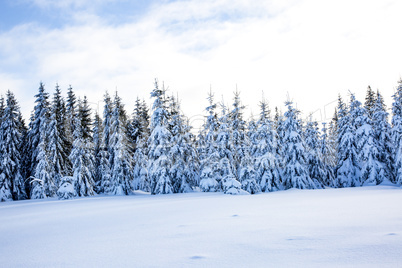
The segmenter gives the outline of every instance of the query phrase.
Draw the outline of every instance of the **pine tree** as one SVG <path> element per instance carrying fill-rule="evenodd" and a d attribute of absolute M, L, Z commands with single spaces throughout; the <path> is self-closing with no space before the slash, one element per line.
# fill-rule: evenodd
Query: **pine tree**
<path fill-rule="evenodd" d="M 77 110 L 77 100 L 72 88 L 71 85 L 70 85 L 67 91 L 67 97 L 65 105 L 65 117 L 64 121 L 65 125 L 64 130 L 65 128 L 65 135 L 64 135 L 66 139 L 65 142 L 65 153 L 68 157 L 71 154 L 74 138 L 74 121 L 76 116 Z M 66 163 L 67 161 L 68 174 L 70 175 L 72 174 L 71 167 L 72 169 L 72 164 L 69 159 L 70 158 L 67 158 Z"/>
<path fill-rule="evenodd" d="M 104 171 L 102 165 L 101 166 L 102 156 L 102 134 L 103 130 L 102 125 L 102 121 L 98 113 L 96 111 L 93 126 L 93 133 L 94 153 L 94 157 L 95 161 L 94 164 L 95 168 L 94 177 L 94 181 L 95 185 L 94 188 L 97 193 L 100 193 L 104 191 L 101 187 L 102 175 Z"/>
<path fill-rule="evenodd" d="M 252 154 L 255 160 L 254 167 L 256 174 L 256 180 L 263 192 L 276 191 L 281 189 L 281 183 L 280 164 L 279 157 L 277 153 L 277 145 L 278 137 L 273 123 L 270 118 L 270 112 L 267 104 L 264 99 L 260 104 L 260 117 L 257 130 L 251 137 L 253 145 L 252 148 Z"/>
<path fill-rule="evenodd" d="M 231 124 L 230 119 L 230 115 L 227 111 L 227 108 L 222 101 L 221 108 L 222 106 L 222 113 L 221 117 L 219 121 L 220 125 L 218 132 L 216 143 L 217 143 L 217 151 L 220 159 L 218 167 L 215 169 L 219 172 L 216 177 L 220 190 L 221 188 L 225 194 L 239 194 L 241 189 L 241 183 L 237 179 L 235 175 L 236 173 L 236 168 L 234 165 L 234 153 L 235 149 L 233 144 L 233 140 L 230 126 Z"/>
<path fill-rule="evenodd" d="M 332 136 L 328 137 L 328 130 L 326 127 L 326 121 L 321 124 L 323 125 L 320 139 L 319 150 L 320 153 L 322 158 L 322 162 L 324 166 L 324 176 L 322 179 L 324 186 L 327 186 L 332 187 L 334 184 L 335 177 L 334 173 L 334 169 L 336 165 L 336 148 L 333 144 L 334 138 L 332 142 L 330 137 Z M 332 127 L 330 124 L 330 132 L 331 134 L 331 129 Z"/>
<path fill-rule="evenodd" d="M 168 113 L 166 99 L 166 91 L 164 87 L 160 88 L 156 79 L 155 82 L 155 86 L 150 96 L 155 99 L 153 105 L 153 112 L 151 120 L 151 134 L 148 140 L 149 148 L 148 174 L 151 182 L 151 194 L 168 194 L 173 193 L 172 180 L 170 174 L 170 170 L 172 166 L 172 161 L 169 155 L 171 149 L 172 135 L 168 128 Z"/>
<path fill-rule="evenodd" d="M 202 191 L 207 192 L 214 192 L 219 190 L 219 185 L 217 179 L 216 181 L 218 171 L 219 155 L 217 151 L 216 139 L 217 137 L 217 131 L 219 126 L 218 122 L 218 118 L 215 110 L 217 106 L 214 102 L 214 94 L 210 91 L 207 99 L 209 104 L 205 110 L 208 114 L 206 121 L 204 125 L 204 129 L 200 135 L 199 140 L 200 146 L 198 147 L 198 151 L 200 162 L 200 187 Z"/>
<path fill-rule="evenodd" d="M 371 119 L 373 115 L 373 111 L 376 100 L 376 95 L 374 91 L 372 90 L 370 86 L 368 86 L 366 94 L 365 103 L 364 108 L 367 110 L 368 116 Z"/>
<path fill-rule="evenodd" d="M 248 150 L 250 144 L 249 143 L 248 137 L 245 132 L 246 128 L 246 123 L 243 119 L 243 110 L 246 108 L 241 104 L 240 97 L 240 92 L 236 91 L 234 97 L 233 110 L 229 113 L 230 121 L 230 132 L 231 143 L 234 149 L 233 154 L 233 158 L 232 163 L 234 175 L 238 179 L 240 171 L 243 167 L 241 164 L 242 160 L 243 159 L 247 158 Z"/>
<path fill-rule="evenodd" d="M 52 164 L 50 175 L 53 179 L 57 187 L 60 187 L 61 178 L 69 174 L 70 167 L 70 163 L 68 159 L 67 137 L 66 136 L 64 117 L 65 117 L 65 111 L 64 100 L 62 99 L 60 90 L 58 85 L 56 85 L 53 101 L 48 129 L 48 154 L 49 160 Z"/>
<path fill-rule="evenodd" d="M 379 91 L 377 91 L 376 101 L 373 109 L 372 124 L 375 137 L 374 139 L 377 141 L 379 147 L 378 150 L 380 155 L 378 160 L 384 165 L 385 173 L 385 178 L 394 183 L 393 166 L 394 162 L 392 152 L 391 127 L 388 120 L 388 113 L 387 113 L 383 98 Z"/>
<path fill-rule="evenodd" d="M 345 104 L 339 95 L 338 104 L 338 145 L 339 143 L 338 152 L 338 162 L 336 172 L 337 177 L 335 186 L 340 188 L 347 187 L 353 187 L 360 186 L 361 182 L 360 181 L 361 176 L 359 158 L 356 149 L 356 139 L 355 134 L 356 130 L 355 119 L 350 115 L 356 111 L 354 111 L 360 104 L 355 99 L 354 95 L 352 93 L 349 113 Z"/>
<path fill-rule="evenodd" d="M 393 150 L 394 162 L 394 182 L 400 186 L 402 183 L 402 79 L 399 80 L 397 89 L 393 97 L 392 111 L 393 115 L 392 120 L 392 125 L 391 136 L 393 144 L 394 152 Z"/>
<path fill-rule="evenodd" d="M 323 188 L 324 184 L 324 180 L 327 176 L 327 170 L 322 160 L 323 159 L 320 148 L 319 139 L 318 123 L 310 119 L 306 125 L 305 132 L 304 137 L 305 135 L 306 152 L 307 164 L 310 177 L 318 188 Z"/>
<path fill-rule="evenodd" d="M 39 145 L 42 141 L 45 146 L 47 143 L 47 141 L 43 141 L 40 139 L 47 139 L 46 135 L 41 133 L 41 129 L 45 129 L 48 123 L 49 119 L 49 104 L 48 100 L 49 96 L 47 92 L 45 92 L 44 84 L 41 81 L 39 88 L 39 92 L 35 96 L 36 100 L 35 101 L 36 104 L 34 108 L 33 117 L 32 117 L 28 134 L 28 140 L 29 166 L 29 171 L 27 175 L 29 176 L 33 175 L 36 171 L 35 171 L 37 163 L 38 163 Z"/>
<path fill-rule="evenodd" d="M 316 187 L 314 183 L 309 176 L 307 166 L 306 168 L 305 147 L 301 135 L 301 128 L 300 123 L 297 117 L 298 111 L 292 107 L 293 103 L 287 100 L 286 105 L 288 110 L 285 114 L 285 120 L 283 124 L 284 134 L 284 162 L 283 183 L 284 189 L 296 188 L 303 189 L 315 189 Z"/>
<path fill-rule="evenodd" d="M 0 128 L 0 145 L 1 149 L 0 156 L 2 160 L 0 166 L 0 200 L 3 201 L 11 200 L 11 195 L 14 200 L 19 200 L 26 199 L 27 197 L 25 190 L 24 180 L 20 171 L 21 154 L 20 147 L 21 149 L 22 135 L 19 123 L 19 114 L 20 116 L 19 106 L 12 92 L 7 91 L 7 105 L 4 109 L 4 104 L 0 104 L 1 123 Z"/>
<path fill-rule="evenodd" d="M 147 137 L 137 139 L 136 148 L 133 158 L 134 163 L 133 174 L 133 181 L 132 188 L 135 190 L 141 190 L 147 192 L 151 192 L 151 183 L 148 174 L 147 166 L 148 160 L 147 148 L 146 145 Z"/>
<path fill-rule="evenodd" d="M 193 146 L 193 134 L 190 133 L 191 128 L 186 120 L 180 111 L 180 105 L 175 98 L 171 98 L 171 102 L 177 102 L 172 105 L 172 109 L 171 113 L 172 115 L 170 123 L 172 127 L 172 143 L 173 145 L 170 152 L 173 164 L 170 170 L 171 177 L 173 178 L 172 186 L 175 193 L 188 192 L 192 191 L 194 187 L 198 185 L 198 179 L 199 165 L 198 156 L 194 147 Z"/>
<path fill-rule="evenodd" d="M 110 143 L 109 143 L 111 154 L 113 158 L 111 162 L 111 173 L 110 184 L 104 190 L 106 194 L 117 195 L 127 195 L 131 193 L 132 173 L 132 157 L 130 154 L 130 149 L 128 141 L 126 128 L 127 124 L 127 119 L 125 110 L 120 98 L 116 92 L 114 100 L 111 122 L 111 130 Z"/>
<path fill-rule="evenodd" d="M 111 99 L 107 91 L 104 96 L 103 124 L 102 143 L 102 148 L 100 148 L 99 157 L 99 167 L 101 178 L 101 185 L 98 191 L 100 192 L 104 192 L 104 190 L 112 187 L 111 184 L 111 156 L 112 150 L 110 145 L 111 135 L 111 130 L 112 110 L 113 108 Z"/>
<path fill-rule="evenodd" d="M 94 183 L 94 146 L 92 141 L 91 132 L 92 132 L 91 127 L 90 110 L 87 99 L 84 95 L 84 101 L 78 100 L 78 111 L 76 114 L 74 122 L 74 137 L 73 148 L 69 157 L 73 168 L 73 177 L 75 192 L 80 196 L 91 196 L 95 194 L 93 189 Z"/>

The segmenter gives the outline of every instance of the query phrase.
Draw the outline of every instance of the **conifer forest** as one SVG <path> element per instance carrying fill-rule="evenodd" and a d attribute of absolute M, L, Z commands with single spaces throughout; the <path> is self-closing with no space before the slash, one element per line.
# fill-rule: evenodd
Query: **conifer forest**
<path fill-rule="evenodd" d="M 278 109 L 271 109 L 263 98 L 259 103 L 259 116 L 246 121 L 240 93 L 235 92 L 230 106 L 217 102 L 212 91 L 207 95 L 208 105 L 204 110 L 205 120 L 201 129 L 196 134 L 180 109 L 179 99 L 170 95 L 156 80 L 151 94 L 152 105 L 149 109 L 146 101 L 136 98 L 134 111 L 126 111 L 118 92 L 104 94 L 102 114 L 91 111 L 88 99 L 84 96 L 76 96 L 71 85 L 66 91 L 66 97 L 62 96 L 62 91 L 57 84 L 51 96 L 45 88 L 45 84 L 40 83 L 35 99 L 35 105 L 27 124 L 24 119 L 15 95 L 9 90 L 0 100 L 0 200 L 5 201 L 56 197 L 63 199 L 101 194 L 108 195 L 129 195 L 139 190 L 153 194 L 166 194 L 196 191 L 207 192 L 222 192 L 226 194 L 250 194 L 286 190 L 291 188 L 310 189 L 357 187 L 389 183 L 402 185 L 402 80 L 398 82 L 389 114 L 381 93 L 368 87 L 364 102 L 358 101 L 353 93 L 344 100 L 340 95 L 332 121 L 320 123 L 311 120 L 303 120 L 292 101 L 286 100 L 284 114 Z"/>

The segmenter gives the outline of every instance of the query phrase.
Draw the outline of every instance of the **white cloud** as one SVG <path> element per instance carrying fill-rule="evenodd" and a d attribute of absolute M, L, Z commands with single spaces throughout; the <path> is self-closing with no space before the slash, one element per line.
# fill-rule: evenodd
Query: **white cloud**
<path fill-rule="evenodd" d="M 357 93 L 362 101 L 367 85 L 380 89 L 389 104 L 393 89 L 401 72 L 402 55 L 399 46 L 402 40 L 398 33 L 402 20 L 398 13 L 402 6 L 399 1 L 345 1 L 327 2 L 310 0 L 300 1 L 257 1 L 252 4 L 248 1 L 183 1 L 154 4 L 150 11 L 137 21 L 111 26 L 102 20 L 102 14 L 95 15 L 90 11 L 80 10 L 81 23 L 54 30 L 31 25 L 21 26 L 0 35 L 0 61 L 4 63 L 0 69 L 0 90 L 28 90 L 19 98 L 24 102 L 32 102 L 24 113 L 28 115 L 33 106 L 32 96 L 36 93 L 38 82 L 42 79 L 50 92 L 57 81 L 65 90 L 70 82 L 80 96 L 86 94 L 92 102 L 100 101 L 105 90 L 113 91 L 117 88 L 130 113 L 135 96 L 148 98 L 155 76 L 166 83 L 182 100 L 182 108 L 189 117 L 202 113 L 206 103 L 206 95 L 211 84 L 218 101 L 223 94 L 226 102 L 230 104 L 237 83 L 243 101 L 256 115 L 263 90 L 272 107 L 282 106 L 288 92 L 305 114 L 315 111 L 336 99 L 339 92 L 345 97 L 349 89 Z M 64 1 L 62 5 L 81 5 L 76 1 Z M 39 4 L 50 5 L 50 1 L 43 0 Z M 326 108 L 327 118 L 334 113 Z M 1 79 L 4 75 L 13 79 Z"/>

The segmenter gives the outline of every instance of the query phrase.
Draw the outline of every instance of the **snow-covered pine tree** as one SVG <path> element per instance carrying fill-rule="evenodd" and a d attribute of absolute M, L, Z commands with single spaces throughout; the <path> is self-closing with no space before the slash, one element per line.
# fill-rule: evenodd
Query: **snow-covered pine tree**
<path fill-rule="evenodd" d="M 110 182 L 107 188 L 103 189 L 105 193 L 111 195 L 127 195 L 131 193 L 132 175 L 132 157 L 130 153 L 131 149 L 127 137 L 127 116 L 120 98 L 116 92 L 114 100 L 111 122 L 111 130 L 110 143 L 109 143 L 111 154 L 113 158 L 111 162 L 111 173 Z"/>
<path fill-rule="evenodd" d="M 29 126 L 28 137 L 28 147 L 27 151 L 29 154 L 28 159 L 29 157 L 29 171 L 27 172 L 27 176 L 33 175 L 37 172 L 35 170 L 38 162 L 39 144 L 43 141 L 40 139 L 47 139 L 46 135 L 41 134 L 42 128 L 45 129 L 48 123 L 49 119 L 49 101 L 48 103 L 49 94 L 45 90 L 44 85 L 41 81 L 38 92 L 35 96 L 36 100 L 35 101 L 36 105 L 35 105 L 32 118 Z M 42 142 L 46 145 L 47 141 Z"/>
<path fill-rule="evenodd" d="M 366 109 L 368 117 L 371 119 L 373 114 L 373 111 L 376 100 L 376 95 L 374 91 L 372 90 L 370 86 L 368 86 L 366 94 L 365 102 L 364 107 Z"/>
<path fill-rule="evenodd" d="M 50 176 L 51 168 L 47 154 L 46 147 L 46 142 L 44 137 L 40 137 L 40 142 L 38 146 L 37 164 L 36 166 L 34 175 L 31 181 L 32 187 L 30 199 L 41 199 L 49 197 L 54 197 L 57 189 L 55 184 L 53 180 Z M 45 128 L 41 130 L 41 135 L 45 136 L 46 134 Z"/>
<path fill-rule="evenodd" d="M 276 153 L 279 159 L 279 166 L 280 174 L 282 174 L 284 169 L 283 163 L 284 153 L 284 117 L 282 111 L 279 110 L 278 107 L 275 107 L 275 112 L 273 124 L 275 132 L 277 136 L 276 147 Z"/>
<path fill-rule="evenodd" d="M 384 166 L 385 172 L 385 176 L 389 181 L 394 182 L 393 166 L 394 162 L 392 153 L 393 147 L 392 149 L 391 130 L 391 126 L 388 120 L 388 113 L 382 96 L 378 90 L 377 93 L 376 100 L 373 108 L 372 123 L 375 139 L 378 144 L 378 150 L 380 154 L 379 160 Z"/>
<path fill-rule="evenodd" d="M 256 180 L 259 185 L 261 190 L 265 192 L 281 190 L 280 160 L 277 151 L 277 145 L 278 137 L 273 123 L 270 118 L 270 113 L 268 105 L 264 99 L 260 103 L 260 118 L 258 122 L 258 127 L 256 132 L 251 136 L 252 140 L 252 154 L 255 160 L 254 167 L 256 174 Z"/>
<path fill-rule="evenodd" d="M 231 143 L 233 147 L 233 157 L 232 164 L 234 175 L 238 179 L 240 172 L 243 167 L 241 163 L 247 156 L 250 145 L 248 137 L 246 134 L 246 123 L 243 119 L 243 111 L 245 108 L 241 103 L 240 97 L 240 93 L 237 89 L 234 93 L 234 97 L 233 108 L 229 114 L 230 120 L 230 128 L 231 136 L 230 134 Z"/>
<path fill-rule="evenodd" d="M 214 100 L 214 96 L 211 90 L 207 98 L 209 104 L 205 110 L 208 114 L 204 125 L 204 129 L 199 136 L 199 142 L 198 151 L 200 162 L 200 189 L 205 192 L 214 192 L 219 190 L 219 185 L 216 179 L 218 171 L 218 165 L 220 157 L 217 151 L 216 139 L 217 137 L 217 131 L 219 126 L 218 121 L 218 117 L 215 111 L 217 106 Z"/>
<path fill-rule="evenodd" d="M 112 152 L 110 144 L 111 135 L 111 131 L 112 109 L 113 109 L 111 100 L 110 96 L 107 91 L 104 96 L 103 124 L 102 142 L 102 146 L 99 153 L 99 167 L 101 178 L 101 184 L 98 190 L 100 192 L 104 192 L 104 189 L 109 189 L 111 186 L 111 162 L 110 164 L 111 158 L 111 152 Z"/>
<path fill-rule="evenodd" d="M 338 162 L 336 170 L 336 180 L 335 187 L 353 187 L 360 186 L 361 182 L 360 181 L 361 176 L 360 169 L 360 165 L 356 147 L 357 147 L 355 134 L 356 130 L 356 126 L 354 125 L 354 121 L 351 115 L 359 105 L 356 101 L 354 96 L 352 93 L 351 100 L 351 106 L 348 113 L 346 105 L 340 96 L 338 99 L 338 119 L 337 123 L 338 129 Z"/>
<path fill-rule="evenodd" d="M 318 188 L 324 188 L 324 178 L 327 178 L 327 174 L 328 172 L 323 162 L 323 159 L 320 148 L 319 136 L 318 123 L 310 118 L 307 122 L 304 135 L 304 138 L 306 146 L 306 154 L 308 171 L 310 177 Z"/>
<path fill-rule="evenodd" d="M 180 104 L 173 96 L 170 101 L 174 103 L 171 106 L 171 119 L 170 121 L 172 137 L 172 147 L 170 153 L 173 164 L 170 170 L 170 173 L 173 180 L 172 183 L 174 193 L 191 192 L 198 183 L 199 163 L 198 156 L 194 147 L 193 146 L 193 136 L 190 132 L 191 128 L 186 120 L 180 111 Z"/>
<path fill-rule="evenodd" d="M 152 118 L 151 119 L 151 134 L 148 140 L 149 149 L 148 158 L 149 156 L 148 165 L 148 173 L 151 183 L 151 194 L 168 194 L 173 193 L 172 180 L 170 173 L 170 170 L 172 166 L 172 160 L 169 154 L 172 144 L 172 135 L 168 128 L 168 117 L 169 117 L 166 100 L 166 90 L 163 85 L 160 89 L 157 80 L 155 81 L 155 86 L 151 93 L 151 97 L 154 98 Z"/>
<path fill-rule="evenodd" d="M 402 79 L 400 79 L 396 91 L 393 96 L 392 113 L 393 113 L 392 122 L 392 126 L 391 137 L 393 144 L 394 152 L 393 150 L 394 162 L 394 182 L 400 186 L 402 183 Z"/>
<path fill-rule="evenodd" d="M 1 121 L 0 130 L 0 158 L 2 159 L 0 165 L 0 201 L 5 201 L 13 199 L 18 200 L 26 199 L 27 195 L 25 191 L 24 179 L 21 175 L 20 169 L 21 155 L 21 150 L 22 135 L 20 127 L 20 112 L 18 103 L 14 95 L 11 91 L 7 91 L 6 97 L 7 97 L 6 103 L 8 103 L 4 109 L 4 105 L 0 104 L 0 112 L 1 116 L 0 123 Z"/>
<path fill-rule="evenodd" d="M 301 134 L 301 129 L 300 122 L 297 117 L 299 112 L 293 107 L 293 101 L 288 101 L 284 103 L 288 109 L 285 113 L 285 120 L 283 124 L 284 136 L 284 148 L 283 153 L 284 158 L 283 184 L 284 189 L 296 188 L 303 189 L 315 189 L 316 186 L 309 176 L 306 164 L 306 159 L 305 146 Z"/>
<path fill-rule="evenodd" d="M 134 111 L 133 115 L 133 119 L 132 123 L 136 121 L 135 128 L 138 128 L 138 132 L 135 134 L 135 144 L 133 160 L 134 162 L 133 183 L 132 188 L 135 190 L 142 190 L 147 192 L 151 192 L 151 185 L 150 180 L 148 174 L 147 166 L 148 160 L 148 150 L 147 143 L 149 136 L 149 119 L 148 108 L 144 100 L 141 102 L 137 97 L 137 100 Z M 134 132 L 130 132 L 132 136 Z"/>
<path fill-rule="evenodd" d="M 91 127 L 90 108 L 86 97 L 84 95 L 84 101 L 78 100 L 78 111 L 76 114 L 74 122 L 74 137 L 73 148 L 69 157 L 72 163 L 73 173 L 74 189 L 79 196 L 91 196 L 95 194 L 93 189 L 94 185 L 94 146 L 92 140 L 91 131 L 92 133 Z"/>
<path fill-rule="evenodd" d="M 148 159 L 147 149 L 146 142 L 148 137 L 137 138 L 136 149 L 133 158 L 134 163 L 133 174 L 133 181 L 132 186 L 133 190 L 141 190 L 147 192 L 151 192 L 151 183 L 149 179 L 147 167 Z"/>
<path fill-rule="evenodd" d="M 67 97 L 65 105 L 65 125 L 64 130 L 65 128 L 66 146 L 66 155 L 68 156 L 71 154 L 72 146 L 74 139 L 74 122 L 77 111 L 77 100 L 75 94 L 71 85 L 70 85 L 67 91 Z M 71 163 L 69 158 L 67 159 L 68 166 L 69 170 L 68 174 L 71 175 L 72 173 L 71 169 L 72 163 Z"/>
<path fill-rule="evenodd" d="M 94 160 L 95 158 L 94 166 L 95 170 L 94 175 L 94 181 L 95 185 L 94 188 L 95 192 L 100 193 L 104 191 L 101 188 L 102 175 L 104 171 L 101 165 L 102 157 L 102 134 L 103 130 L 102 125 L 102 121 L 98 113 L 96 112 L 95 114 L 93 126 L 93 133 L 94 155 Z"/>
<path fill-rule="evenodd" d="M 322 158 L 322 162 L 324 166 L 325 175 L 322 179 L 324 186 L 327 186 L 332 187 L 334 184 L 334 180 L 335 178 L 334 173 L 334 169 L 336 165 L 336 154 L 335 147 L 331 144 L 331 140 L 328 136 L 328 130 L 326 126 L 326 121 L 321 124 L 323 125 L 321 135 L 319 142 L 319 150 Z"/>
<path fill-rule="evenodd" d="M 53 99 L 53 104 L 51 110 L 50 119 L 48 129 L 48 157 L 52 164 L 51 168 L 50 175 L 54 182 L 57 188 L 60 186 L 61 178 L 69 174 L 70 172 L 70 163 L 68 159 L 68 144 L 65 128 L 65 108 L 64 101 L 61 95 L 60 89 L 57 84 L 56 87 Z"/>
<path fill-rule="evenodd" d="M 218 167 L 216 169 L 218 172 L 216 179 L 218 183 L 218 187 L 223 190 L 224 193 L 229 194 L 237 194 L 241 193 L 241 183 L 237 180 L 235 175 L 236 169 L 233 164 L 234 162 L 234 151 L 235 149 L 232 143 L 231 130 L 230 114 L 227 112 L 227 108 L 222 100 L 221 106 L 222 110 L 221 116 L 219 121 L 220 125 L 217 136 L 216 145 L 217 143 L 217 150 L 220 159 Z"/>
<path fill-rule="evenodd" d="M 239 180 L 242 185 L 242 189 L 251 194 L 254 194 L 262 191 L 256 179 L 255 161 L 254 152 L 253 150 L 256 146 L 253 139 L 257 130 L 257 124 L 252 115 L 251 115 L 246 132 L 247 137 L 248 145 L 245 151 L 245 154 L 240 163 L 241 168 L 239 176 Z"/>
<path fill-rule="evenodd" d="M 127 125 L 127 137 L 134 151 L 135 152 L 137 140 L 139 140 L 142 136 L 142 130 L 143 132 L 141 121 L 142 121 L 141 108 L 141 103 L 139 98 L 137 97 L 136 101 L 135 102 L 134 110 L 132 116 L 132 120 L 129 120 L 129 121 Z"/>

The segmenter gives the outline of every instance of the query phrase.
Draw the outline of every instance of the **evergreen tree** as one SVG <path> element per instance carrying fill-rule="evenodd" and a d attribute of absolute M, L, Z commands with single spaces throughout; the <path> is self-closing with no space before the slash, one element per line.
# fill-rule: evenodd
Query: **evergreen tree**
<path fill-rule="evenodd" d="M 11 200 L 11 195 L 14 200 L 19 200 L 26 199 L 27 197 L 25 190 L 24 180 L 20 171 L 21 154 L 20 147 L 21 149 L 22 135 L 19 123 L 19 114 L 20 116 L 19 106 L 12 92 L 7 91 L 7 105 L 4 109 L 4 104 L 0 104 L 1 123 L 0 128 L 0 147 L 1 149 L 0 156 L 2 160 L 0 164 L 0 200 L 3 201 Z"/>
<path fill-rule="evenodd" d="M 57 188 L 60 184 L 61 178 L 69 174 L 70 166 L 68 159 L 67 137 L 65 135 L 65 124 L 64 120 L 65 114 L 65 109 L 64 100 L 62 99 L 60 90 L 58 85 L 56 85 L 53 101 L 48 129 L 48 148 L 49 160 L 52 164 L 50 175 L 53 179 Z"/>
<path fill-rule="evenodd" d="M 392 152 L 391 127 L 388 120 L 388 113 L 387 113 L 383 98 L 379 91 L 377 91 L 376 101 L 373 110 L 372 123 L 374 134 L 374 138 L 378 144 L 378 150 L 380 155 L 378 160 L 384 165 L 385 173 L 385 177 L 392 182 L 394 182 L 393 167 L 394 162 Z"/>
<path fill-rule="evenodd" d="M 332 142 L 328 136 L 328 131 L 326 127 L 326 123 L 325 122 L 321 123 L 323 124 L 322 132 L 320 140 L 319 149 L 320 154 L 321 154 L 324 172 L 324 176 L 322 179 L 324 186 L 328 186 L 331 187 L 334 185 L 335 174 L 334 176 L 334 169 L 336 165 L 336 147 L 332 145 L 334 143 L 331 143 L 335 140 L 334 138 Z M 332 127 L 330 124 L 330 132 L 331 134 L 331 129 Z M 333 125 L 333 121 L 331 121 L 331 122 Z"/>
<path fill-rule="evenodd" d="M 306 168 L 305 147 L 301 135 L 301 129 L 300 122 L 297 117 L 298 111 L 292 107 L 293 103 L 287 100 L 286 105 L 288 110 L 285 114 L 285 120 L 283 124 L 284 134 L 284 162 L 283 183 L 284 189 L 296 188 L 303 189 L 312 189 L 317 188 L 309 176 L 307 166 Z"/>
<path fill-rule="evenodd" d="M 98 113 L 96 111 L 93 126 L 93 132 L 94 154 L 95 163 L 94 161 L 95 170 L 94 177 L 95 187 L 95 191 L 98 193 L 104 192 L 102 188 L 101 190 L 102 173 L 103 175 L 104 170 L 101 164 L 102 158 L 102 134 L 103 130 L 102 125 L 102 121 Z"/>
<path fill-rule="evenodd" d="M 367 110 L 368 116 L 371 119 L 373 115 L 373 111 L 376 100 L 376 95 L 374 91 L 372 90 L 370 86 L 368 86 L 366 94 L 365 103 L 364 108 Z"/>
<path fill-rule="evenodd" d="M 191 128 L 180 111 L 180 105 L 176 99 L 172 97 L 170 102 L 176 102 L 171 105 L 172 108 L 171 113 L 172 117 L 170 123 L 171 124 L 172 140 L 173 145 L 170 152 L 173 164 L 170 170 L 171 177 L 173 178 L 172 187 L 173 185 L 173 192 L 177 193 L 182 192 L 188 192 L 192 191 L 194 187 L 198 185 L 198 172 L 199 168 L 198 161 L 198 156 L 192 142 L 194 136 L 190 133 Z"/>
<path fill-rule="evenodd" d="M 392 127 L 391 136 L 393 144 L 394 152 L 393 150 L 394 162 L 394 182 L 400 185 L 402 184 L 402 78 L 398 83 L 397 89 L 393 97 L 392 111 L 393 115 L 392 120 Z"/>
<path fill-rule="evenodd" d="M 229 114 L 230 120 L 230 135 L 231 143 L 234 149 L 233 154 L 233 158 L 232 163 L 234 175 L 238 179 L 240 171 L 243 167 L 241 163 L 247 156 L 248 152 L 247 151 L 250 146 L 248 138 L 245 131 L 246 129 L 246 123 L 243 119 L 243 110 L 246 108 L 241 104 L 240 97 L 240 92 L 236 91 L 234 94 L 234 98 L 233 109 Z"/>
<path fill-rule="evenodd" d="M 219 155 L 220 160 L 217 169 L 218 173 L 216 177 L 220 189 L 221 189 L 227 194 L 239 194 L 241 189 L 241 184 L 236 178 L 236 167 L 232 164 L 234 164 L 234 153 L 235 149 L 232 142 L 233 140 L 230 126 L 231 124 L 230 119 L 230 115 L 227 111 L 227 108 L 222 101 L 221 108 L 222 106 L 222 115 L 219 121 L 220 125 L 218 132 L 216 143 L 217 143 L 217 151 Z"/>
<path fill-rule="evenodd" d="M 168 113 L 166 99 L 166 91 L 164 87 L 160 88 L 156 79 L 155 81 L 155 86 L 151 94 L 154 99 L 153 108 L 153 112 L 151 120 L 151 134 L 148 140 L 149 148 L 148 174 L 151 182 L 151 194 L 168 194 L 173 193 L 172 179 L 170 174 L 170 170 L 172 166 L 172 160 L 169 154 L 171 149 L 172 135 L 168 128 Z"/>
<path fill-rule="evenodd" d="M 65 105 L 65 128 L 64 126 L 65 132 L 65 153 L 68 157 L 71 154 L 72 147 L 74 139 L 74 123 L 77 111 L 77 100 L 74 92 L 71 86 L 72 85 L 70 85 L 67 91 L 67 97 Z M 66 163 L 67 161 L 68 174 L 70 175 L 72 174 L 71 167 L 72 169 L 72 164 L 69 159 L 70 158 L 67 158 Z"/>
<path fill-rule="evenodd" d="M 111 163 L 110 163 L 112 156 L 112 150 L 110 145 L 111 135 L 111 130 L 112 110 L 113 108 L 111 99 L 107 91 L 104 96 L 103 124 L 102 143 L 102 148 L 100 148 L 99 157 L 99 167 L 101 178 L 101 185 L 98 191 L 100 192 L 104 192 L 104 189 L 108 189 L 112 187 L 111 184 Z"/>
<path fill-rule="evenodd" d="M 310 119 L 307 123 L 304 136 L 305 136 L 306 152 L 307 164 L 310 177 L 318 188 L 323 188 L 324 184 L 324 178 L 327 178 L 327 170 L 322 160 L 323 158 L 321 154 L 319 138 L 318 123 Z"/>
<path fill-rule="evenodd" d="M 39 92 L 35 96 L 36 100 L 35 101 L 36 104 L 34 108 L 33 117 L 32 116 L 28 135 L 28 141 L 29 165 L 29 171 L 26 175 L 30 176 L 36 173 L 35 169 L 38 162 L 39 161 L 38 156 L 40 148 L 39 149 L 39 144 L 42 143 L 47 146 L 47 141 L 41 139 L 47 139 L 46 135 L 41 133 L 42 130 L 46 131 L 45 130 L 49 120 L 49 104 L 48 100 L 49 96 L 47 92 L 45 92 L 44 84 L 41 81 L 39 88 Z"/>
<path fill-rule="evenodd" d="M 199 135 L 200 145 L 198 148 L 199 157 L 200 161 L 200 187 L 202 191 L 207 192 L 214 192 L 219 190 L 219 185 L 217 180 L 216 180 L 218 172 L 219 155 L 217 151 L 216 139 L 217 137 L 217 131 L 219 126 L 218 121 L 218 117 L 215 111 L 217 106 L 214 102 L 214 94 L 210 91 L 207 99 L 209 104 L 205 110 L 208 114 L 207 118 L 205 123 L 203 132 Z"/>
<path fill-rule="evenodd" d="M 252 154 L 255 159 L 254 167 L 256 174 L 256 178 L 261 190 L 265 192 L 281 190 L 281 179 L 279 157 L 277 153 L 277 145 L 278 137 L 273 122 L 270 120 L 268 104 L 263 100 L 260 104 L 260 118 L 258 122 L 258 128 L 254 135 L 251 136 L 253 145 L 252 148 Z"/>
<path fill-rule="evenodd" d="M 91 130 L 90 108 L 86 96 L 83 101 L 79 100 L 78 103 L 78 111 L 76 114 L 74 122 L 74 137 L 73 148 L 70 155 L 70 161 L 72 162 L 73 172 L 73 177 L 75 192 L 80 196 L 91 196 L 95 194 L 93 189 L 94 183 L 94 146 L 92 141 Z"/>
<path fill-rule="evenodd" d="M 112 120 L 111 129 L 111 133 L 109 146 L 112 153 L 113 158 L 111 162 L 111 175 L 110 182 L 107 188 L 104 189 L 105 193 L 115 195 L 127 195 L 131 193 L 132 173 L 132 157 L 130 154 L 130 149 L 127 136 L 127 118 L 122 102 L 116 91 L 113 108 L 111 122 Z"/>
<path fill-rule="evenodd" d="M 356 149 L 356 139 L 355 135 L 356 129 L 355 121 L 351 115 L 360 104 L 355 100 L 353 93 L 351 96 L 351 106 L 348 113 L 346 106 L 339 95 L 338 104 L 338 145 L 339 143 L 338 152 L 338 161 L 336 173 L 337 177 L 335 186 L 340 188 L 347 187 L 355 187 L 361 185 L 360 179 L 361 175 L 360 170 L 360 165 L 358 155 Z"/>

